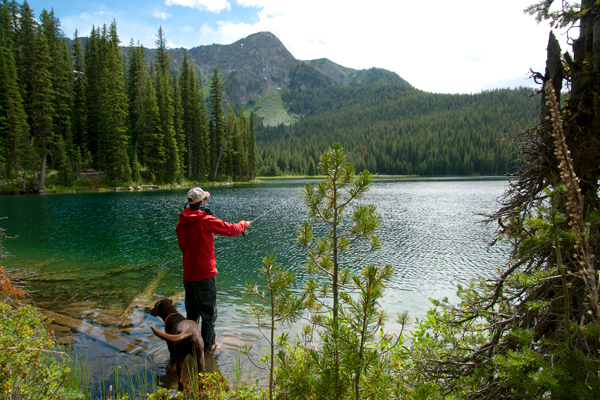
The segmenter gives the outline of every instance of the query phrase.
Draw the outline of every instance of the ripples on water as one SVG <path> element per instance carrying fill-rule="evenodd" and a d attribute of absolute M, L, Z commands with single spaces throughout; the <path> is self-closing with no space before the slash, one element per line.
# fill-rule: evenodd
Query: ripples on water
<path fill-rule="evenodd" d="M 152 300 L 183 293 L 181 270 L 181 254 L 177 246 L 175 225 L 185 202 L 186 189 L 168 191 L 120 192 L 4 197 L 0 197 L 0 215 L 10 218 L 1 222 L 8 234 L 20 236 L 4 244 L 13 257 L 3 260 L 9 269 L 35 269 L 42 273 L 50 273 L 53 279 L 32 281 L 27 284 L 34 301 L 56 311 L 77 303 L 70 316 L 92 320 L 80 310 L 87 307 L 100 313 L 124 309 L 153 282 L 158 281 Z M 494 212 L 507 181 L 479 179 L 377 179 L 363 202 L 375 204 L 382 220 L 382 250 L 364 261 L 378 265 L 391 264 L 397 270 L 381 304 L 392 315 L 407 309 L 413 318 L 423 316 L 429 307 L 429 298 L 454 297 L 455 285 L 480 275 L 489 276 L 507 260 L 508 248 L 502 243 L 489 247 L 495 227 L 480 224 L 482 214 Z M 297 288 L 301 288 L 306 252 L 296 241 L 296 229 L 306 218 L 306 209 L 299 192 L 303 180 L 285 180 L 250 186 L 206 187 L 211 193 L 208 205 L 216 216 L 226 221 L 253 220 L 271 208 L 278 206 L 251 226 L 246 237 L 217 237 L 215 243 L 218 269 L 219 317 L 217 334 L 227 345 L 216 356 L 216 363 L 223 372 L 230 371 L 236 346 L 249 344 L 260 350 L 266 345 L 246 310 L 249 300 L 242 296 L 245 283 L 256 278 L 256 270 L 265 254 L 274 253 L 279 264 L 298 274 Z M 129 341 L 139 339 L 150 343 L 146 353 L 151 358 L 164 353 L 166 345 L 150 333 L 149 325 L 159 326 L 163 324 L 145 311 L 134 312 L 135 328 L 127 333 Z M 159 365 L 165 364 L 159 356 Z M 180 302 L 179 311 L 185 310 Z"/>

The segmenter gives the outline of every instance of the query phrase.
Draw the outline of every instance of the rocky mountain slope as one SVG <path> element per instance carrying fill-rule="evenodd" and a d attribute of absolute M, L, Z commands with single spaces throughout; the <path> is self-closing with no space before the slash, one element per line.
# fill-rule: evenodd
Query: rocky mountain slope
<path fill-rule="evenodd" d="M 382 83 L 396 83 L 411 86 L 395 73 L 382 69 L 374 68 L 363 70 L 356 70 L 339 65 L 327 59 L 304 61 L 296 59 L 276 36 L 269 32 L 258 32 L 228 45 L 215 44 L 195 47 L 188 50 L 188 56 L 194 63 L 202 82 L 202 88 L 207 96 L 211 76 L 215 67 L 217 67 L 223 80 L 225 91 L 225 98 L 236 108 L 271 94 L 274 90 L 291 88 L 300 89 L 321 89 L 334 85 L 355 86 L 363 86 Z M 184 48 L 169 49 L 172 60 L 172 72 L 177 73 L 180 69 Z M 146 57 L 150 62 L 155 60 L 155 50 L 145 48 Z M 122 46 L 121 53 L 127 57 L 130 46 Z M 86 38 L 80 38 L 84 47 Z"/>

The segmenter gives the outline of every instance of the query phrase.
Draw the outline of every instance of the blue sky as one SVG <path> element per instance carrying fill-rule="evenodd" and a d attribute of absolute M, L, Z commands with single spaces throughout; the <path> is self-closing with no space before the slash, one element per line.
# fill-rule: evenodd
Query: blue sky
<path fill-rule="evenodd" d="M 92 27 L 115 21 L 122 44 L 128 44 L 132 38 L 147 47 L 154 47 L 158 28 L 162 26 L 169 46 L 190 48 L 214 43 L 229 44 L 256 32 L 269 31 L 276 35 L 297 59 L 305 60 L 325 57 L 344 66 L 357 69 L 379 67 L 394 71 L 418 89 L 440 93 L 474 93 L 488 89 L 520 86 L 534 86 L 533 81 L 527 79 L 529 68 L 543 72 L 550 29 L 546 23 L 537 24 L 532 17 L 524 14 L 522 10 L 538 0 L 430 0 L 426 1 L 404 0 L 294 0 L 112 0 L 100 1 L 68 0 L 30 0 L 29 4 L 37 17 L 43 9 L 54 9 L 66 36 L 72 37 L 76 28 L 81 36 L 87 36 Z M 568 49 L 565 32 L 556 32 L 564 51 Z"/>

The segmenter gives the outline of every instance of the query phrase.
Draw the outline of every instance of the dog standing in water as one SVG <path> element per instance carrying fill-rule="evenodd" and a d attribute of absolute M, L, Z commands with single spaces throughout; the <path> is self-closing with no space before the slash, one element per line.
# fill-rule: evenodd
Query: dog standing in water
<path fill-rule="evenodd" d="M 166 333 L 161 332 L 154 327 L 151 328 L 155 335 L 166 341 L 169 349 L 171 360 L 176 362 L 176 366 L 178 375 L 178 390 L 182 391 L 184 387 L 182 379 L 184 362 L 187 355 L 195 355 L 197 360 L 198 372 L 204 372 L 204 345 L 200 330 L 196 322 L 187 319 L 182 315 L 178 313 L 173 304 L 171 299 L 164 299 L 158 301 L 150 310 L 151 316 L 157 316 L 163 319 Z"/>

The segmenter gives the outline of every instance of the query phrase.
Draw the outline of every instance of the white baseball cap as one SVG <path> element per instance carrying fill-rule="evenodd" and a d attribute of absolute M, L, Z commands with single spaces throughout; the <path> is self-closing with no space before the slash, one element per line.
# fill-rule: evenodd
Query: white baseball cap
<path fill-rule="evenodd" d="M 210 197 L 210 193 L 207 191 L 205 191 L 198 187 L 197 187 L 190 189 L 187 194 L 187 200 L 189 204 L 196 204 L 209 197 Z"/>

